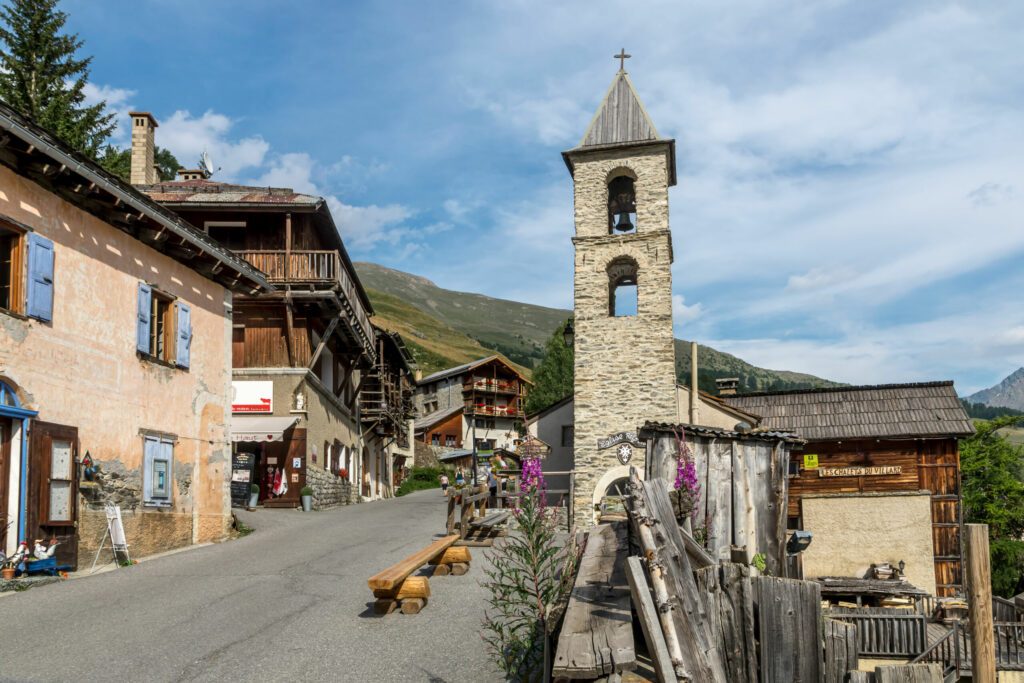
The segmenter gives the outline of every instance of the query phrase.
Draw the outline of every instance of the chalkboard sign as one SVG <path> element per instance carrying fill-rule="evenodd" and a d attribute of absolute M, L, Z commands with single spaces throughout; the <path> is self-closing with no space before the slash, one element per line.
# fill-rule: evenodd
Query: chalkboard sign
<path fill-rule="evenodd" d="M 254 454 L 245 452 L 234 452 L 232 460 L 231 495 L 233 503 L 244 506 L 249 498 L 251 485 L 253 481 Z"/>

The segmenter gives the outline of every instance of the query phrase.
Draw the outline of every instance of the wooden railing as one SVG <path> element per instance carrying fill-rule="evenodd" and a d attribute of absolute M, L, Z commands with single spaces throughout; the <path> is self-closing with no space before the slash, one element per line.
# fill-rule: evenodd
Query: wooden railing
<path fill-rule="evenodd" d="M 996 622 L 995 626 L 995 639 L 996 661 L 998 668 L 1019 670 L 1024 668 L 1024 622 Z"/>
<path fill-rule="evenodd" d="M 474 378 L 470 381 L 463 384 L 464 391 L 469 391 L 473 390 L 491 392 L 499 392 L 517 394 L 521 393 L 520 385 L 517 382 L 509 380 L 497 380 L 478 378 Z"/>
<path fill-rule="evenodd" d="M 997 596 L 993 596 L 993 618 L 995 622 L 1019 622 L 1024 621 L 1024 615 L 1018 609 L 1013 601 Z"/>
<path fill-rule="evenodd" d="M 918 656 L 927 649 L 927 621 L 924 615 L 911 613 L 905 614 L 880 614 L 838 613 L 829 611 L 830 618 L 856 624 L 857 630 L 858 652 L 860 656 L 890 656 L 913 657 Z"/>
<path fill-rule="evenodd" d="M 468 401 L 465 405 L 465 409 L 468 414 L 499 417 L 523 417 L 523 411 L 514 404 L 500 405 L 474 404 Z"/>
<path fill-rule="evenodd" d="M 331 285 L 340 289 L 342 305 L 353 327 L 357 329 L 356 334 L 361 337 L 370 357 L 375 358 L 374 337 L 367 312 L 359 295 L 358 289 L 341 262 L 339 252 L 331 250 L 295 250 L 288 252 L 284 250 L 243 250 L 235 253 L 268 276 L 270 282 L 284 283 L 288 282 Z"/>
<path fill-rule="evenodd" d="M 315 251 L 253 250 L 236 252 L 239 256 L 266 274 L 271 282 L 336 282 L 341 271 L 338 251 L 320 250 Z"/>
<path fill-rule="evenodd" d="M 959 621 L 954 621 L 950 630 L 914 659 L 910 663 L 937 663 L 943 668 L 943 680 L 957 679 L 959 673 L 965 666 L 969 649 L 966 643 L 964 630 Z"/>

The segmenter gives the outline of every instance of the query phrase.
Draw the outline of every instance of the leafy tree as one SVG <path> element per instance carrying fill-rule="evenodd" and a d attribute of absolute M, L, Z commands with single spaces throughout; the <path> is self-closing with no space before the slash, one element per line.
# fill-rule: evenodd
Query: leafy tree
<path fill-rule="evenodd" d="M 547 342 L 545 354 L 533 375 L 534 386 L 530 390 L 525 401 L 525 412 L 532 413 L 546 408 L 573 394 L 574 370 L 574 353 L 572 348 L 566 346 L 563 335 L 565 327 L 571 318 L 557 328 Z"/>
<path fill-rule="evenodd" d="M 120 149 L 108 144 L 104 149 L 98 160 L 105 169 L 127 181 L 130 179 L 130 173 L 131 149 Z M 158 168 L 158 174 L 161 181 L 173 180 L 182 166 L 174 155 L 169 150 L 156 146 L 154 157 L 155 164 Z"/>
<path fill-rule="evenodd" d="M 10 0 L 0 11 L 0 98 L 86 155 L 95 158 L 115 126 L 114 115 L 106 113 L 106 102 L 85 106 L 84 88 L 88 80 L 91 57 L 77 58 L 77 52 L 84 42 L 75 34 L 61 34 L 68 15 L 57 9 L 58 0 Z"/>
<path fill-rule="evenodd" d="M 1009 598 L 1021 589 L 1024 582 L 1024 483 L 1024 448 L 1012 444 L 998 430 L 1024 422 L 1024 416 L 1006 416 L 977 424 L 975 434 L 960 441 L 964 513 L 966 522 L 987 524 L 989 528 L 993 593 Z"/>

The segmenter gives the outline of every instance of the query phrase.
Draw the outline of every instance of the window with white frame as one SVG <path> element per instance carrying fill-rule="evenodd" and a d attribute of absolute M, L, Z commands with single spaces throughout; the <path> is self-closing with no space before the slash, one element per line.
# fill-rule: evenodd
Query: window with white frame
<path fill-rule="evenodd" d="M 173 453 L 175 441 L 174 437 L 162 435 L 145 435 L 144 440 L 143 486 L 143 504 L 148 506 L 163 507 L 171 507 L 173 500 Z"/>

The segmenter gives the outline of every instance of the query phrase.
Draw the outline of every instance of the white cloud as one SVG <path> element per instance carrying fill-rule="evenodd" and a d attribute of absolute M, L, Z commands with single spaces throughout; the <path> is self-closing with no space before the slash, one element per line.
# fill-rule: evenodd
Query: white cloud
<path fill-rule="evenodd" d="M 214 177 L 218 180 L 235 181 L 241 172 L 261 168 L 271 147 L 261 136 L 253 136 L 232 140 L 229 135 L 235 122 L 228 116 L 209 110 L 197 117 L 184 110 L 178 110 L 160 124 L 156 136 L 157 144 L 170 150 L 184 166 L 191 167 L 197 163 L 201 153 L 205 151 L 210 155 L 214 168 L 218 169 Z"/>
<path fill-rule="evenodd" d="M 692 305 L 686 305 L 684 296 L 679 294 L 673 294 L 672 298 L 673 310 L 673 319 L 675 324 L 691 321 L 700 317 L 703 313 L 703 307 L 701 303 L 697 303 Z"/>
<path fill-rule="evenodd" d="M 128 112 L 134 110 L 134 105 L 129 101 L 136 96 L 136 91 L 107 85 L 99 85 L 89 82 L 83 86 L 84 104 L 89 106 L 105 102 L 108 113 L 114 113 L 116 126 L 111 136 L 111 142 L 116 145 L 123 145 L 129 143 L 129 133 L 130 129 Z"/>
<path fill-rule="evenodd" d="M 405 258 L 416 251 L 407 244 L 401 244 L 402 240 L 413 235 L 413 231 L 404 223 L 414 215 L 412 210 L 407 207 L 396 204 L 381 206 L 374 205 L 362 206 L 351 206 L 331 196 L 328 201 L 342 237 L 350 248 L 361 249 L 369 249 L 382 242 L 403 247 L 398 258 Z"/>

